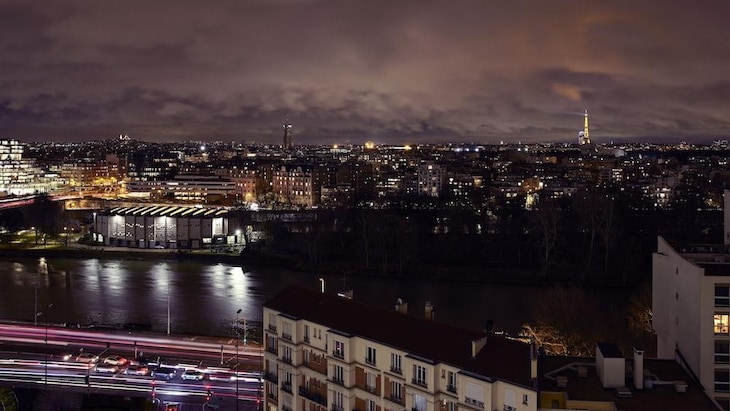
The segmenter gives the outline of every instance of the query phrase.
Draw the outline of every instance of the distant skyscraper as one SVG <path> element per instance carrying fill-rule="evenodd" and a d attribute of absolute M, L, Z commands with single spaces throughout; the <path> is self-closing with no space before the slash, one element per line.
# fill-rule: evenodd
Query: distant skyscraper
<path fill-rule="evenodd" d="M 283 132 L 284 130 L 283 139 L 283 148 L 288 149 L 292 148 L 292 125 L 290 124 L 283 124 Z"/>
<path fill-rule="evenodd" d="M 586 144 L 590 144 L 591 143 L 589 135 L 589 126 L 588 115 L 587 110 L 585 110 L 584 119 L 584 130 L 580 132 L 579 133 L 579 144 L 581 145 Z"/>

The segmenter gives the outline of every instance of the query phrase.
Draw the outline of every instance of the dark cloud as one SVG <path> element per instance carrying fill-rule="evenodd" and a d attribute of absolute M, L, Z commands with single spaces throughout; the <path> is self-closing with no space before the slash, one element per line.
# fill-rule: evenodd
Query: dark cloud
<path fill-rule="evenodd" d="M 136 138 L 154 140 L 197 139 L 240 139 L 278 142 L 282 121 L 294 123 L 296 140 L 309 143 L 375 140 L 383 142 L 470 141 L 573 141 L 582 121 L 573 114 L 589 108 L 594 139 L 651 136 L 726 135 L 730 120 L 730 88 L 727 78 L 730 67 L 730 30 L 725 22 L 730 6 L 724 2 L 667 0 L 660 3 L 623 0 L 611 2 L 538 1 L 522 0 L 508 2 L 412 0 L 222 0 L 211 3 L 185 0 L 152 2 L 139 0 L 36 2 L 6 0 L 0 4 L 0 137 L 28 139 L 73 139 L 106 138 L 125 132 Z"/>

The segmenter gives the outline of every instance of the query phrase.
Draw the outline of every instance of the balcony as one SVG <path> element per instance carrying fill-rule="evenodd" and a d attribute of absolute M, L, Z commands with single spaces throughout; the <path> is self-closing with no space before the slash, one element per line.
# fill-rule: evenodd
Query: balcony
<path fill-rule="evenodd" d="M 402 396 L 397 396 L 392 394 L 391 393 L 389 397 L 387 397 L 389 401 L 399 404 L 404 404 L 404 402 Z"/>
<path fill-rule="evenodd" d="M 284 363 L 288 364 L 292 364 L 292 358 L 290 357 L 282 357 L 281 360 Z"/>
<path fill-rule="evenodd" d="M 469 405 L 475 406 L 480 408 L 484 408 L 484 403 L 483 401 L 479 401 L 468 397 L 465 397 L 465 403 Z"/>
<path fill-rule="evenodd" d="M 309 336 L 305 336 L 303 339 L 304 342 L 306 343 L 310 343 L 310 338 Z"/>
<path fill-rule="evenodd" d="M 278 384 L 278 376 L 276 373 L 272 373 L 269 372 L 265 373 L 264 374 L 264 379 L 269 382 L 271 382 L 275 384 Z"/>
<path fill-rule="evenodd" d="M 345 379 L 341 378 L 334 377 L 330 380 L 334 383 L 343 386 L 345 385 L 344 380 Z"/>
<path fill-rule="evenodd" d="M 390 371 L 393 373 L 397 374 L 402 375 L 402 369 L 400 368 L 395 368 L 391 366 Z"/>
<path fill-rule="evenodd" d="M 270 346 L 270 345 L 266 347 L 266 351 L 273 354 L 277 354 L 278 356 L 278 351 L 276 346 Z"/>
<path fill-rule="evenodd" d="M 292 390 L 292 383 L 289 381 L 282 381 L 281 384 L 281 389 L 291 394 L 293 393 Z"/>
<path fill-rule="evenodd" d="M 332 356 L 339 359 L 344 359 L 344 353 L 343 351 L 333 350 L 332 352 Z"/>
<path fill-rule="evenodd" d="M 276 325 L 270 324 L 268 326 L 268 330 L 275 333 L 277 332 L 277 328 Z"/>
<path fill-rule="evenodd" d="M 373 358 L 366 358 L 365 360 L 366 364 L 370 365 L 374 367 L 376 366 L 376 360 Z"/>
<path fill-rule="evenodd" d="M 326 407 L 328 405 L 326 404 L 327 400 L 325 396 L 324 398 L 321 394 L 310 391 L 306 387 L 300 386 L 299 389 L 299 394 L 303 397 Z"/>
<path fill-rule="evenodd" d="M 447 391 L 455 394 L 457 393 L 457 389 L 455 385 L 451 385 L 451 384 L 447 386 Z"/>
<path fill-rule="evenodd" d="M 278 398 L 275 393 L 269 393 L 268 396 L 267 396 L 270 401 L 277 401 L 278 399 Z"/>
<path fill-rule="evenodd" d="M 426 388 L 428 388 L 427 382 L 425 380 L 413 378 L 411 382 L 412 382 L 412 384 L 420 386 Z"/>
<path fill-rule="evenodd" d="M 281 338 L 288 341 L 292 341 L 292 335 L 286 333 L 282 333 L 281 336 Z"/>
<path fill-rule="evenodd" d="M 375 394 L 377 389 L 375 386 L 367 385 L 366 384 L 365 390 L 369 392 Z"/>

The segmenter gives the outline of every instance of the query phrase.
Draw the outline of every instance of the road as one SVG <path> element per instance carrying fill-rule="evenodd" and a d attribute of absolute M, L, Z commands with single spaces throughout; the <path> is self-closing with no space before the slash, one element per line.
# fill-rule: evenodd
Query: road
<path fill-rule="evenodd" d="M 256 409 L 261 393 L 261 369 L 262 353 L 260 347 L 240 344 L 237 348 L 234 339 L 163 336 L 147 333 L 75 329 L 9 324 L 0 324 L 0 384 L 19 387 L 148 398 L 160 404 L 181 403 L 183 409 L 235 409 L 236 397 L 239 401 L 239 410 Z M 117 355 L 130 359 L 146 357 L 150 371 L 162 366 L 174 369 L 174 376 L 167 381 L 156 376 L 125 373 L 128 364 L 104 372 L 103 361 L 109 355 Z M 99 365 L 76 362 L 76 358 L 81 352 L 100 357 Z M 199 370 L 202 380 L 184 380 L 181 375 L 187 370 Z"/>

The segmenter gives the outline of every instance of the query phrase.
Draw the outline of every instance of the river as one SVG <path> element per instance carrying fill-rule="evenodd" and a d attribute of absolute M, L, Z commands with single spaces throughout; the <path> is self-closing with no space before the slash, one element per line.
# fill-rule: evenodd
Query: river
<path fill-rule="evenodd" d="M 237 311 L 241 308 L 240 318 L 261 321 L 264 302 L 285 286 L 295 284 L 315 289 L 320 287 L 319 276 L 285 269 L 216 263 L 109 259 L 40 259 L 0 260 L 0 319 L 32 322 L 37 308 L 39 322 L 114 325 L 133 323 L 151 324 L 153 331 L 166 332 L 169 304 L 171 333 L 180 334 L 228 336 Z M 487 319 L 492 319 L 495 329 L 515 333 L 528 318 L 536 298 L 545 293 L 547 287 L 503 284 L 481 284 L 445 281 L 388 279 L 372 277 L 330 277 L 325 277 L 326 292 L 340 291 L 345 288 L 354 290 L 354 299 L 386 309 L 393 309 L 398 297 L 408 303 L 409 313 L 423 316 L 426 300 L 434 305 L 436 320 L 458 326 L 482 330 Z M 626 292 L 596 291 L 595 298 L 623 298 Z"/>

